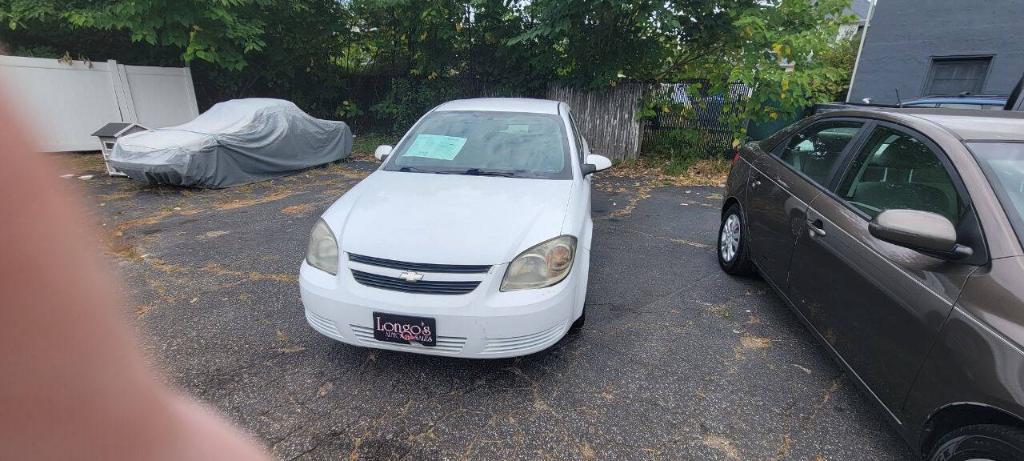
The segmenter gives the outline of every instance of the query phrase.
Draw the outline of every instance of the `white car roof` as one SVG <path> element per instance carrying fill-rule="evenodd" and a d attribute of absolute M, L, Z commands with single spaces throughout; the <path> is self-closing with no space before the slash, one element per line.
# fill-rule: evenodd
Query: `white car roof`
<path fill-rule="evenodd" d="M 560 101 L 525 98 L 475 98 L 449 101 L 438 106 L 435 110 L 440 111 L 491 111 L 551 114 L 558 114 Z"/>

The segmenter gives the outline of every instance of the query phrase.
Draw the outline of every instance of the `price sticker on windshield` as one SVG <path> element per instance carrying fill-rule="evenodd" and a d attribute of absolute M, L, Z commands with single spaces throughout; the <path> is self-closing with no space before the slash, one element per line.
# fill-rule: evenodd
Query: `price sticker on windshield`
<path fill-rule="evenodd" d="M 427 158 L 445 160 L 453 160 L 459 153 L 466 142 L 466 138 L 427 134 L 418 134 L 412 144 L 403 156 Z"/>

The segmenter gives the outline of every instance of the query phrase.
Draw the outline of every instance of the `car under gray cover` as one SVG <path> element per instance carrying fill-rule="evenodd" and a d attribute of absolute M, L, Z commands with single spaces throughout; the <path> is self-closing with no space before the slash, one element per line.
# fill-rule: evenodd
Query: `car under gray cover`
<path fill-rule="evenodd" d="M 119 139 L 109 159 L 110 164 L 133 179 L 149 183 L 197 187 L 220 188 L 256 181 L 342 159 L 351 154 L 353 139 L 351 131 L 345 122 L 321 120 L 308 115 L 291 102 L 277 99 L 252 98 L 227 101 L 217 104 L 194 120 L 181 125 L 132 134 Z"/>

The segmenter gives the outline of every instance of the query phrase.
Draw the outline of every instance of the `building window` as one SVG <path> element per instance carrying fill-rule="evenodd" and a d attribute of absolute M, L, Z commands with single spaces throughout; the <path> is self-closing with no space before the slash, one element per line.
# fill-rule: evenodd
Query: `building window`
<path fill-rule="evenodd" d="M 981 94 L 991 61 L 991 57 L 974 57 L 970 58 L 937 58 L 933 59 L 924 94 L 931 96 L 939 96 L 958 95 L 965 92 L 973 94 Z"/>

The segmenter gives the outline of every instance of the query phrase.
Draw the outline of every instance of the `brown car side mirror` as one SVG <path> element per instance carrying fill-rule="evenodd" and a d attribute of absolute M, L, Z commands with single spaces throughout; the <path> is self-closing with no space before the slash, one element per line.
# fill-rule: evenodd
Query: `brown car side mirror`
<path fill-rule="evenodd" d="M 974 252 L 971 248 L 957 243 L 957 233 L 953 224 L 944 216 L 934 213 L 916 210 L 898 209 L 884 210 L 869 223 L 869 231 L 871 235 L 881 240 L 927 254 L 938 258 L 957 260 L 971 256 Z"/>

